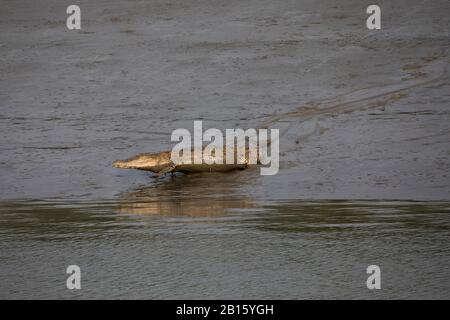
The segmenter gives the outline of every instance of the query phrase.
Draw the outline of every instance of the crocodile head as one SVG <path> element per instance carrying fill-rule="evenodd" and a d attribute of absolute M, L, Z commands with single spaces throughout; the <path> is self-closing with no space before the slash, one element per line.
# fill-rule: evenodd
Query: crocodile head
<path fill-rule="evenodd" d="M 162 168 L 167 167 L 170 163 L 170 154 L 162 153 L 144 153 L 124 160 L 120 160 L 114 161 L 113 166 L 117 168 L 124 169 L 134 169 L 150 171 L 155 172 L 159 172 Z"/>

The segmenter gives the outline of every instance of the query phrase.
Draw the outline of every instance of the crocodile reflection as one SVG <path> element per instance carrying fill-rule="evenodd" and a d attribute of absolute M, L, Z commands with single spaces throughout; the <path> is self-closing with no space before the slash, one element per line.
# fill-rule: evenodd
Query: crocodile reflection
<path fill-rule="evenodd" d="M 232 174 L 214 173 L 216 174 L 194 174 L 187 176 L 168 177 L 164 180 L 156 182 L 150 186 L 139 187 L 127 193 L 120 195 L 119 200 L 118 213 L 123 214 L 165 216 L 216 216 L 225 215 L 235 210 L 244 209 L 248 209 L 258 207 L 254 199 L 244 194 L 239 194 L 239 190 L 242 188 L 243 184 L 248 184 L 250 179 Z"/>

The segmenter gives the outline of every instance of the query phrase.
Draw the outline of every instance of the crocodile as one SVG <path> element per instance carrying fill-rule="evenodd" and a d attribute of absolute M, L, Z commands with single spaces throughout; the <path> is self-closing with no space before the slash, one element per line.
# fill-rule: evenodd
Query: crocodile
<path fill-rule="evenodd" d="M 237 158 L 237 152 L 235 147 L 235 159 L 241 160 L 230 164 L 209 164 L 204 161 L 209 156 L 203 153 L 204 149 L 200 152 L 196 153 L 193 148 L 191 155 L 191 159 L 190 163 L 177 164 L 172 161 L 171 156 L 171 151 L 167 151 L 156 153 L 142 153 L 127 159 L 114 161 L 113 166 L 122 169 L 134 169 L 148 171 L 155 173 L 156 177 L 169 173 L 181 172 L 182 173 L 209 172 L 225 172 L 235 170 L 241 170 L 245 169 L 249 166 L 250 162 L 249 160 L 250 152 L 247 147 L 242 154 L 240 159 Z M 224 150 L 223 160 L 226 160 L 226 150 Z M 259 164 L 259 157 L 257 152 L 257 162 Z"/>

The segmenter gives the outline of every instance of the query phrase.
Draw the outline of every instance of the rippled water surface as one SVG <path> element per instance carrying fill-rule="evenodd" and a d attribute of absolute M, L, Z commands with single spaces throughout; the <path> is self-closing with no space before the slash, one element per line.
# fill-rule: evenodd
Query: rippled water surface
<path fill-rule="evenodd" d="M 150 194 L 142 190 L 119 201 L 90 202 L 40 201 L 2 202 L 0 212 L 0 292 L 1 298 L 194 298 L 448 298 L 450 273 L 448 266 L 450 259 L 450 203 L 335 201 L 331 202 L 277 201 L 260 202 L 240 197 L 209 197 L 193 199 L 175 195 L 172 200 Z M 82 272 L 82 290 L 70 293 L 65 286 L 65 268 L 72 264 L 80 265 Z M 373 264 L 380 266 L 382 273 L 382 290 L 375 292 L 366 289 L 366 267 Z"/>

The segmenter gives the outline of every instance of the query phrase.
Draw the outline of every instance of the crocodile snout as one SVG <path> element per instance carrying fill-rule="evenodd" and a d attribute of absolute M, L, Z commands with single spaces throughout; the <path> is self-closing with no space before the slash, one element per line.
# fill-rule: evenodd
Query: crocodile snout
<path fill-rule="evenodd" d="M 129 167 L 125 161 L 121 160 L 117 160 L 113 162 L 113 167 L 118 168 L 124 169 L 125 168 L 129 168 Z"/>

